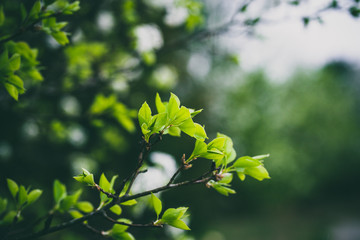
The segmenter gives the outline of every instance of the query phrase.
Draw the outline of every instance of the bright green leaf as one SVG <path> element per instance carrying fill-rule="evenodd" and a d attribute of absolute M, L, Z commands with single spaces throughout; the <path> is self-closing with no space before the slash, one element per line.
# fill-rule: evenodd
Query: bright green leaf
<path fill-rule="evenodd" d="M 122 202 L 121 205 L 128 206 L 132 206 L 138 203 L 137 202 L 135 199 L 131 199 L 133 200 L 129 200 L 125 202 Z"/>
<path fill-rule="evenodd" d="M 9 60 L 9 66 L 12 71 L 15 71 L 19 69 L 20 67 L 21 62 L 21 58 L 19 54 L 14 54 Z"/>
<path fill-rule="evenodd" d="M 195 125 L 195 124 L 191 118 L 190 118 L 186 120 L 178 127 L 182 130 L 180 131 L 182 131 L 188 135 L 192 137 L 194 137 L 196 133 L 196 129 L 197 129 Z"/>
<path fill-rule="evenodd" d="M 178 208 L 170 208 L 165 211 L 161 219 L 162 219 L 163 222 L 166 223 L 179 219 L 184 215 L 188 208 L 186 207 L 180 207 Z"/>
<path fill-rule="evenodd" d="M 67 196 L 66 190 L 66 186 L 59 181 L 60 180 L 55 180 L 53 186 L 53 190 L 54 200 L 56 204 L 60 204 L 58 203 Z"/>
<path fill-rule="evenodd" d="M 124 233 L 129 227 L 125 225 L 119 224 L 115 224 L 112 229 L 112 234 L 117 234 Z M 121 218 L 116 220 L 119 222 L 123 222 L 124 223 L 131 224 L 132 222 L 128 219 Z"/>
<path fill-rule="evenodd" d="M 166 108 L 165 106 L 161 100 L 159 93 L 156 94 L 155 102 L 158 113 L 162 113 L 166 112 Z"/>
<path fill-rule="evenodd" d="M 7 179 L 7 182 L 9 190 L 14 199 L 16 199 L 16 196 L 19 190 L 19 188 L 16 182 L 10 179 Z"/>
<path fill-rule="evenodd" d="M 151 194 L 151 202 L 156 214 L 157 214 L 157 219 L 158 219 L 160 214 L 162 210 L 162 203 L 160 199 L 156 197 L 152 192 Z"/>
<path fill-rule="evenodd" d="M 116 214 L 119 215 L 121 215 L 122 211 L 121 207 L 119 205 L 115 205 L 111 207 L 110 210 L 111 211 Z"/>
<path fill-rule="evenodd" d="M 66 33 L 61 31 L 57 32 L 52 32 L 51 35 L 60 45 L 65 45 L 69 43 L 69 40 Z"/>
<path fill-rule="evenodd" d="M 14 98 L 17 102 L 18 101 L 18 97 L 19 93 L 18 89 L 13 85 L 8 83 L 4 83 L 4 85 L 10 96 Z"/>
<path fill-rule="evenodd" d="M 76 204 L 76 208 L 83 212 L 88 213 L 93 211 L 94 209 L 93 205 L 90 202 L 86 201 L 81 201 L 77 203 Z"/>
<path fill-rule="evenodd" d="M 89 186 L 94 186 L 95 184 L 93 174 L 92 174 L 88 171 L 86 169 L 82 168 L 83 172 L 83 173 L 77 176 L 73 177 L 76 180 L 82 183 L 84 183 L 88 185 Z"/>
<path fill-rule="evenodd" d="M 168 117 L 170 120 L 171 123 L 175 118 L 177 113 L 179 112 L 180 108 L 180 102 L 178 98 L 175 94 L 171 93 L 171 94 L 167 108 L 168 116 Z"/>
<path fill-rule="evenodd" d="M 24 186 L 22 185 L 20 185 L 19 190 L 18 201 L 18 205 L 21 206 L 26 203 L 28 199 L 27 194 L 27 192 Z"/>
<path fill-rule="evenodd" d="M 27 197 L 28 197 L 28 201 L 27 199 L 29 205 L 36 201 L 41 195 L 42 194 L 42 190 L 39 189 L 35 189 L 33 190 L 29 193 Z"/>
<path fill-rule="evenodd" d="M 116 240 L 135 240 L 134 236 L 128 232 L 122 232 L 120 233 L 112 233 L 111 236 Z"/>
<path fill-rule="evenodd" d="M 204 126 L 203 128 L 200 124 L 196 123 L 195 124 L 195 128 L 196 126 L 194 137 L 198 140 L 203 141 L 208 138 L 205 131 Z"/>
<path fill-rule="evenodd" d="M 68 211 L 71 216 L 75 219 L 83 217 L 84 215 L 80 212 L 76 210 L 70 210 Z"/>
<path fill-rule="evenodd" d="M 186 224 L 185 222 L 179 219 L 175 219 L 177 220 L 174 220 L 166 223 L 169 225 L 173 227 L 178 228 L 184 230 L 191 230 Z"/>

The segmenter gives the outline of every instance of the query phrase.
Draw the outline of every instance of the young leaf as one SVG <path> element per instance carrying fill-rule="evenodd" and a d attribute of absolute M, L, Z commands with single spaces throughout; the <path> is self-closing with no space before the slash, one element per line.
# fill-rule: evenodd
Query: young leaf
<path fill-rule="evenodd" d="M 110 210 L 111 211 L 116 214 L 119 215 L 121 215 L 122 211 L 121 207 L 119 205 L 115 205 L 111 207 Z"/>
<path fill-rule="evenodd" d="M 9 60 L 9 66 L 12 71 L 15 71 L 19 69 L 20 68 L 21 58 L 19 54 L 14 54 Z"/>
<path fill-rule="evenodd" d="M 199 157 L 207 152 L 207 147 L 206 143 L 202 141 L 196 140 L 195 146 L 193 151 L 189 159 L 193 159 Z"/>
<path fill-rule="evenodd" d="M 19 188 L 16 182 L 10 179 L 7 179 L 8 189 L 9 187 L 10 192 L 14 199 L 16 199 L 16 196 L 19 190 Z"/>
<path fill-rule="evenodd" d="M 185 222 L 179 219 L 174 220 L 169 222 L 167 222 L 167 224 L 176 228 L 178 228 L 184 230 L 191 230 L 186 224 Z"/>
<path fill-rule="evenodd" d="M 29 205 L 36 201 L 41 195 L 42 194 L 42 190 L 38 189 L 35 189 L 33 190 L 29 193 L 27 197 L 28 197 L 28 203 Z"/>
<path fill-rule="evenodd" d="M 8 225 L 12 223 L 13 223 L 15 216 L 16 218 L 17 212 L 15 211 L 9 211 L 3 218 L 0 222 L 0 225 Z"/>
<path fill-rule="evenodd" d="M 66 186 L 59 181 L 60 180 L 55 180 L 53 186 L 53 190 L 54 200 L 56 204 L 59 204 L 61 200 L 65 198 L 67 195 L 66 190 Z"/>
<path fill-rule="evenodd" d="M 3 198 L 5 199 L 0 198 L 0 216 L 7 208 L 7 199 Z"/>
<path fill-rule="evenodd" d="M 21 206 L 26 203 L 28 199 L 27 194 L 27 192 L 24 186 L 22 185 L 20 185 L 19 189 L 18 204 L 20 206 Z"/>
<path fill-rule="evenodd" d="M 80 196 L 82 192 L 81 188 L 80 190 L 79 190 L 73 194 L 66 197 L 60 202 L 60 211 L 66 212 L 67 211 L 77 203 L 78 199 Z"/>
<path fill-rule="evenodd" d="M 111 232 L 112 232 L 111 236 L 115 236 L 112 234 L 117 234 L 124 233 L 129 227 L 125 225 L 119 224 L 115 224 L 112 229 Z M 131 224 L 132 222 L 128 219 L 121 218 L 116 220 L 119 222 L 123 222 L 124 223 Z"/>
<path fill-rule="evenodd" d="M 139 110 L 138 113 L 138 118 L 140 126 L 144 125 L 142 124 L 145 123 L 148 127 L 150 124 L 151 118 L 152 118 L 151 114 L 151 110 L 147 103 L 145 101 L 142 106 Z"/>
<path fill-rule="evenodd" d="M 155 102 L 157 110 L 159 114 L 162 113 L 164 113 L 166 111 L 166 107 L 165 106 L 161 100 L 160 95 L 157 93 L 156 95 Z"/>
<path fill-rule="evenodd" d="M 119 233 L 115 232 L 117 233 L 112 232 L 111 235 L 115 240 L 135 240 L 134 236 L 128 232 L 121 232 Z M 120 225 L 116 225 L 114 226 L 118 226 Z"/>
<path fill-rule="evenodd" d="M 83 217 L 84 215 L 80 212 L 76 210 L 70 210 L 68 211 L 71 216 L 75 219 Z"/>
<path fill-rule="evenodd" d="M 138 203 L 137 202 L 135 199 L 131 199 L 133 200 L 129 200 L 125 202 L 120 203 L 121 205 L 128 206 L 132 206 Z"/>
<path fill-rule="evenodd" d="M 77 176 L 73 177 L 76 180 L 82 183 L 84 183 L 88 185 L 89 186 L 94 186 L 95 184 L 93 174 L 92 174 L 88 171 L 86 169 L 82 168 L 83 172 L 83 173 Z"/>
<path fill-rule="evenodd" d="M 162 221 L 166 223 L 179 219 L 184 215 L 188 208 L 186 207 L 180 207 L 178 208 L 170 208 L 165 211 L 161 219 L 162 219 Z"/>
<path fill-rule="evenodd" d="M 94 208 L 92 204 L 89 202 L 85 201 L 81 201 L 77 203 L 76 204 L 76 208 L 83 212 L 87 213 L 92 212 Z"/>
<path fill-rule="evenodd" d="M 102 173 L 99 181 L 99 185 L 104 191 L 109 192 L 110 192 L 110 182 L 109 182 L 104 174 L 105 173 Z M 104 201 L 107 197 L 104 193 L 100 193 L 102 201 L 103 199 Z"/>
<path fill-rule="evenodd" d="M 260 166 L 248 168 L 245 169 L 245 174 L 250 176 L 260 181 L 262 181 L 264 179 L 270 179 L 270 177 L 267 171 L 264 167 L 265 166 L 260 165 Z"/>
<path fill-rule="evenodd" d="M 203 128 L 200 124 L 196 123 L 195 124 L 195 132 L 194 137 L 198 140 L 203 141 L 208 138 L 205 131 L 204 126 Z"/>
<path fill-rule="evenodd" d="M 30 9 L 29 18 L 33 19 L 38 17 L 38 13 L 39 14 L 41 9 L 41 5 L 40 0 L 39 0 L 35 2 L 31 10 Z"/>
<path fill-rule="evenodd" d="M 182 106 L 178 112 L 176 114 L 175 118 L 171 123 L 171 125 L 177 126 L 181 125 L 184 121 L 192 117 L 191 116 L 189 109 L 185 108 L 187 107 Z"/>
<path fill-rule="evenodd" d="M 155 212 L 157 215 L 157 219 L 158 219 L 160 214 L 162 210 L 162 203 L 160 199 L 156 197 L 152 192 L 151 195 L 151 202 L 155 211 Z"/>
<path fill-rule="evenodd" d="M 196 132 L 196 128 L 195 124 L 191 118 L 190 118 L 186 120 L 178 127 L 182 130 L 180 131 L 182 131 L 188 135 L 192 137 L 194 137 Z"/>
<path fill-rule="evenodd" d="M 8 83 L 4 83 L 4 85 L 7 91 L 12 98 L 13 98 L 17 101 L 18 101 L 18 97 L 19 93 L 18 89 L 13 85 Z"/>
<path fill-rule="evenodd" d="M 242 168 L 255 167 L 261 165 L 262 163 L 258 160 L 248 156 L 243 156 L 236 160 L 234 164 L 233 163 L 233 167 L 238 168 Z"/>
<path fill-rule="evenodd" d="M 57 32 L 52 32 L 51 35 L 60 45 L 65 45 L 69 43 L 69 40 L 66 33 L 61 31 Z"/>
<path fill-rule="evenodd" d="M 176 115 L 180 109 L 179 110 L 180 104 L 180 102 L 178 98 L 175 94 L 171 93 L 171 94 L 167 108 L 168 116 L 170 122 L 174 120 Z"/>

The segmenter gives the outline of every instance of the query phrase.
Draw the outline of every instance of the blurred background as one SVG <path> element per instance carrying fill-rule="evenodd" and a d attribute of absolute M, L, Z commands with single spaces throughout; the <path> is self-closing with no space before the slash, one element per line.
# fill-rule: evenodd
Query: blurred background
<path fill-rule="evenodd" d="M 44 81 L 39 83 L 29 80 L 25 82 L 27 92 L 16 102 L 7 94 L 4 88 L 0 88 L 0 195 L 9 197 L 5 178 L 10 178 L 26 186 L 43 189 L 44 193 L 35 206 L 24 211 L 25 217 L 44 215 L 53 206 L 52 189 L 54 178 L 64 182 L 70 192 L 80 187 L 71 177 L 80 173 L 82 167 L 94 173 L 97 180 L 104 171 L 107 176 L 118 175 L 120 179 L 127 177 L 136 165 L 141 136 L 136 117 L 138 108 L 146 100 L 153 109 L 156 91 L 166 100 L 173 91 L 187 107 L 205 110 L 195 119 L 205 126 L 209 137 L 213 138 L 219 132 L 229 135 L 233 140 L 238 156 L 272 154 L 264 163 L 272 179 L 261 182 L 248 178 L 244 182 L 234 181 L 234 188 L 238 194 L 225 197 L 204 186 L 195 186 L 162 193 L 161 197 L 166 207 L 188 206 L 191 215 L 188 221 L 192 231 L 184 233 L 173 229 L 129 229 L 137 239 L 261 240 L 310 239 L 353 240 L 360 239 L 360 195 L 358 173 L 360 165 L 360 43 L 359 1 L 306 0 L 302 1 L 260 0 L 249 1 L 239 0 L 178 0 L 124 0 L 80 1 L 81 9 L 73 15 L 61 17 L 70 23 L 66 28 L 71 43 L 64 47 L 42 32 L 26 32 L 15 41 L 25 41 L 33 48 L 37 48 Z M 179 138 L 166 136 L 148 158 L 149 173 L 141 176 L 136 182 L 134 192 L 149 189 L 166 181 L 179 163 L 183 153 L 188 154 L 192 152 L 194 141 L 186 136 Z M 17 26 L 18 8 L 20 2 L 30 9 L 33 1 L 1 1 L 9 23 L 1 27 L 0 34 L 10 32 Z M 41 239 L 101 239 L 81 228 L 72 228 Z M 133 217 L 134 222 L 144 223 L 152 219 L 153 213 L 143 201 L 142 207 L 126 208 L 123 217 Z M 97 207 L 99 195 L 90 189 L 84 189 L 81 199 L 88 199 Z M 207 162 L 200 162 L 184 178 L 201 173 Z"/>

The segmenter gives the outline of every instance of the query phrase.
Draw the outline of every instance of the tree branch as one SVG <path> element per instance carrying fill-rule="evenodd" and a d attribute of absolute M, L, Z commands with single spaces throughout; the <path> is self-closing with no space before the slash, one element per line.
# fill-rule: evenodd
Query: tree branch
<path fill-rule="evenodd" d="M 110 217 L 105 213 L 107 212 L 103 212 L 103 216 L 109 221 L 115 224 L 126 225 L 124 226 L 134 227 L 138 227 L 142 228 L 145 227 L 162 228 L 162 226 L 160 225 L 154 225 L 154 223 L 142 224 L 135 224 L 118 221 Z"/>

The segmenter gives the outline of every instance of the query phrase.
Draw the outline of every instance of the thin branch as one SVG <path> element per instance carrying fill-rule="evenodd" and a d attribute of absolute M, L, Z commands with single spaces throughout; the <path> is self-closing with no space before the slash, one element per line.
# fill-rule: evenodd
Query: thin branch
<path fill-rule="evenodd" d="M 106 234 L 104 234 L 104 232 L 97 229 L 93 227 L 88 224 L 83 223 L 83 226 L 92 232 L 97 234 L 101 236 L 106 236 Z"/>
<path fill-rule="evenodd" d="M 154 223 L 142 224 L 135 224 L 129 223 L 118 221 L 110 217 L 105 213 L 107 212 L 103 212 L 103 216 L 109 221 L 115 224 L 125 225 L 126 226 L 133 227 L 137 227 L 142 228 L 147 227 L 158 228 L 162 228 L 162 226 L 160 225 L 154 225 Z"/>
<path fill-rule="evenodd" d="M 95 187 L 98 191 L 103 193 L 109 198 L 117 199 L 120 198 L 116 195 L 106 191 L 99 186 L 99 185 L 95 183 Z"/>

